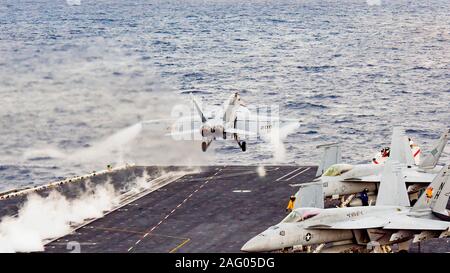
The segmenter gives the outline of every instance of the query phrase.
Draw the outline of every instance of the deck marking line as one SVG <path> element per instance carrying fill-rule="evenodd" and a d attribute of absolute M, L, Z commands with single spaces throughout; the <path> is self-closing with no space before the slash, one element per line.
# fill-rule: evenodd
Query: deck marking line
<path fill-rule="evenodd" d="M 190 241 L 189 237 L 188 239 L 185 240 L 180 244 L 176 247 L 169 251 L 169 253 L 173 253 L 175 252 L 180 248 Z"/>
<path fill-rule="evenodd" d="M 163 220 L 161 220 L 158 224 L 151 228 L 151 230 L 145 234 L 143 234 L 145 235 L 134 244 L 137 245 L 141 242 L 142 238 L 144 238 L 155 229 L 159 226 L 177 210 L 183 203 L 187 202 L 187 200 L 191 198 L 195 192 L 197 192 L 199 188 L 201 188 L 209 182 L 212 177 L 209 177 L 207 181 L 203 183 L 200 187 L 193 192 L 172 210 L 169 214 L 165 216 Z M 176 251 L 178 249 L 190 240 L 189 238 L 188 240 L 184 242 L 174 249 L 170 250 L 172 251 Z M 218 174 L 222 169 L 219 169 L 214 176 Z M 134 247 L 130 247 L 128 250 L 129 253 L 133 248 Z"/>
<path fill-rule="evenodd" d="M 297 171 L 298 171 L 304 167 L 300 167 L 296 169 L 295 170 L 290 172 L 287 174 L 283 176 L 278 178 L 276 181 L 279 181 L 284 178 L 292 174 Z"/>
<path fill-rule="evenodd" d="M 293 176 L 292 176 L 284 181 L 288 181 L 301 174 L 309 170 L 311 168 L 309 167 L 303 170 L 304 171 L 299 172 Z"/>

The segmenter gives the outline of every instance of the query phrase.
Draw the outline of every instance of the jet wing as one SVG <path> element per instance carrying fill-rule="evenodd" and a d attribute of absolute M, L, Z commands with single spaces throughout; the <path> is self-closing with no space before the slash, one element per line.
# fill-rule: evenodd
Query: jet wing
<path fill-rule="evenodd" d="M 331 222 L 327 224 L 313 225 L 307 227 L 307 229 L 325 229 L 340 230 L 338 229 L 347 230 L 355 230 L 360 229 L 379 228 L 393 230 L 428 230 L 441 231 L 446 230 L 450 228 L 450 222 L 444 221 L 420 218 L 413 217 L 401 215 L 397 215 L 392 219 L 377 217 L 367 217 L 354 220 L 350 220 L 342 221 Z"/>
<path fill-rule="evenodd" d="M 147 124 L 166 123 L 185 122 L 201 122 L 201 120 L 196 116 L 180 116 L 182 117 L 177 117 L 160 119 L 146 120 L 142 121 L 143 124 Z"/>
<path fill-rule="evenodd" d="M 237 129 L 233 128 L 226 128 L 225 131 L 226 133 L 242 135 L 257 135 L 253 132 L 242 130 Z"/>
<path fill-rule="evenodd" d="M 390 222 L 385 218 L 375 217 L 366 217 L 362 218 L 343 221 L 330 222 L 329 224 L 317 225 L 312 225 L 307 227 L 307 229 L 351 229 L 349 230 L 358 229 L 381 228 Z"/>
<path fill-rule="evenodd" d="M 450 222 L 421 218 L 412 217 L 408 216 L 397 216 L 389 222 L 391 223 L 384 226 L 383 229 L 407 230 L 429 230 L 440 231 L 447 230 L 450 226 Z"/>
<path fill-rule="evenodd" d="M 257 115 L 249 113 L 244 113 L 239 111 L 237 112 L 238 116 L 238 121 L 246 121 L 246 122 L 250 121 L 269 122 L 274 122 L 278 121 L 283 122 L 300 122 L 301 120 L 297 118 L 281 118 L 277 116 L 273 116 Z"/>
<path fill-rule="evenodd" d="M 405 183 L 431 183 L 434 178 L 437 174 L 421 172 L 413 171 L 407 171 L 403 170 Z M 369 175 L 371 176 L 366 176 L 358 178 L 347 178 L 343 180 L 340 181 L 344 182 L 351 182 L 372 183 L 379 183 L 381 177 L 378 175 Z"/>
<path fill-rule="evenodd" d="M 420 172 L 416 170 L 407 169 L 405 170 L 404 168 L 403 173 L 405 177 L 405 182 L 408 183 L 431 183 L 436 176 L 438 174 L 434 173 Z"/>

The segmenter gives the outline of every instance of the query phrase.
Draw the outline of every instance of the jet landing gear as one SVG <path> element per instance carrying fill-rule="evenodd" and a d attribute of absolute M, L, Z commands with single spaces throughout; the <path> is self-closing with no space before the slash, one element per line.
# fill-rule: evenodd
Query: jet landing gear
<path fill-rule="evenodd" d="M 244 153 L 246 150 L 246 142 L 244 141 L 238 141 L 238 144 L 239 146 L 242 150 Z"/>
<path fill-rule="evenodd" d="M 210 141 L 203 141 L 202 144 L 202 151 L 205 152 L 206 152 L 208 148 L 212 141 L 212 140 Z"/>
<path fill-rule="evenodd" d="M 246 150 L 246 142 L 244 141 L 240 141 L 238 136 L 235 132 L 234 137 L 234 138 L 237 142 L 239 146 L 242 150 L 244 153 Z"/>

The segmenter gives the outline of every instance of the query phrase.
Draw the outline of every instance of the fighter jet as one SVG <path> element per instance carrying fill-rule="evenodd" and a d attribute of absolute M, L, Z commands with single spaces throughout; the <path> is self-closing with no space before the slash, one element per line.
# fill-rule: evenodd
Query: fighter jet
<path fill-rule="evenodd" d="M 239 94 L 235 93 L 224 105 L 223 116 L 211 119 L 207 119 L 204 114 L 201 108 L 195 98 L 191 94 L 191 98 L 200 117 L 202 124 L 200 130 L 199 130 L 203 139 L 202 144 L 202 151 L 205 152 L 213 140 L 220 138 L 225 139 L 230 135 L 235 139 L 238 145 L 242 150 L 242 151 L 246 151 L 246 142 L 239 139 L 239 134 L 244 135 L 250 135 L 254 134 L 251 132 L 240 130 L 236 128 L 236 113 L 237 109 L 241 106 L 245 106 L 241 99 Z"/>
<path fill-rule="evenodd" d="M 274 116 L 254 115 L 248 110 L 237 91 L 224 103 L 220 112 L 209 115 L 205 114 L 200 104 L 191 93 L 190 97 L 193 104 L 198 115 L 197 117 L 189 116 L 178 119 L 177 122 L 184 121 L 181 128 L 175 123 L 172 127 L 172 132 L 166 135 L 176 137 L 189 136 L 200 137 L 202 141 L 201 147 L 203 152 L 206 152 L 213 140 L 224 139 L 222 140 L 230 139 L 235 140 L 242 151 L 246 151 L 247 147 L 245 139 L 250 136 L 258 136 L 258 134 L 269 135 L 272 129 L 279 125 L 279 122 L 287 122 L 299 124 L 299 119 L 287 119 Z M 200 121 L 200 126 L 196 128 L 196 122 L 193 121 Z M 188 130 L 184 129 L 188 126 Z"/>
<path fill-rule="evenodd" d="M 384 168 L 384 164 L 362 164 L 354 165 L 341 163 L 341 159 L 340 150 L 336 143 L 325 147 L 325 153 L 317 173 L 319 177 L 313 180 L 313 182 L 322 182 L 323 184 L 325 197 L 332 197 L 337 198 L 340 196 L 358 193 L 366 189 L 370 192 L 376 192 L 380 181 L 380 176 Z M 415 165 L 414 159 L 409 146 L 409 140 L 404 134 L 403 130 L 399 128 L 394 128 L 391 145 L 390 158 L 401 163 L 405 182 L 411 186 L 409 192 L 416 191 L 430 183 L 442 167 L 437 165 L 439 159 L 448 141 L 449 130 L 445 131 L 437 142 L 434 147 L 421 161 L 419 165 Z"/>
<path fill-rule="evenodd" d="M 284 219 L 278 224 L 269 228 L 248 241 L 241 250 L 247 252 L 262 252 L 279 250 L 299 245 L 305 246 L 328 243 L 346 242 L 350 241 L 354 243 L 365 246 L 370 245 L 388 245 L 403 242 L 410 240 L 417 241 L 439 236 L 446 236 L 450 225 L 449 212 L 446 208 L 450 193 L 450 165 L 444 166 L 413 207 L 410 206 L 401 167 L 398 163 L 388 160 L 385 164 L 381 180 L 377 202 L 376 206 L 322 209 L 318 208 L 301 208 L 295 209 Z"/>

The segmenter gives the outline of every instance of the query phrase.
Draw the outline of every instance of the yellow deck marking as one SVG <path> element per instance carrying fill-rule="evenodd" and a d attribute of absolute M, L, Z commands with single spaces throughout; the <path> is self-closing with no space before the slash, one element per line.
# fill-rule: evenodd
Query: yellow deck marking
<path fill-rule="evenodd" d="M 191 240 L 189 238 L 187 239 L 180 244 L 176 247 L 169 251 L 169 253 L 173 253 L 175 252 Z"/>

